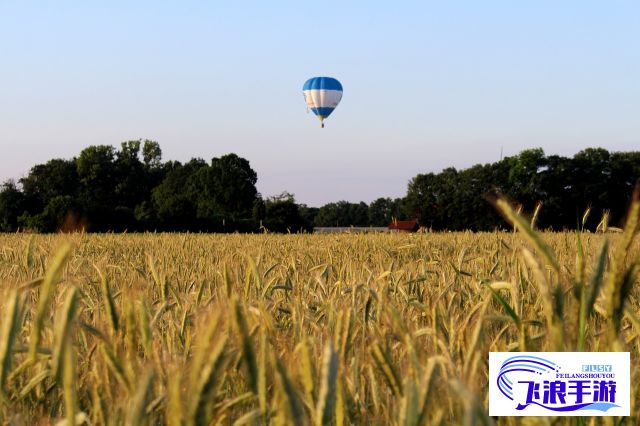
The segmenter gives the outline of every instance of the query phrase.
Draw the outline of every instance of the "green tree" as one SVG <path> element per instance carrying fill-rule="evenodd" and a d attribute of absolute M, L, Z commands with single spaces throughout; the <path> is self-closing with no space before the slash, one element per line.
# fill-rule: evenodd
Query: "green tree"
<path fill-rule="evenodd" d="M 312 232 L 315 221 L 315 219 L 320 209 L 316 207 L 310 207 L 303 203 L 304 204 L 299 204 L 299 212 L 305 224 L 306 229 Z"/>
<path fill-rule="evenodd" d="M 74 198 L 78 197 L 79 181 L 75 160 L 53 159 L 44 164 L 39 164 L 32 167 L 28 175 L 20 180 L 22 191 L 25 197 L 26 209 L 30 212 L 35 214 L 41 212 L 52 198 L 60 196 L 69 196 Z"/>
<path fill-rule="evenodd" d="M 318 226 L 368 226 L 369 222 L 369 212 L 367 204 L 363 202 L 357 203 L 352 203 L 345 201 L 341 201 L 334 203 L 328 203 L 320 208 L 315 218 L 315 225 Z"/>
<path fill-rule="evenodd" d="M 571 185 L 571 190 L 570 194 L 576 209 L 574 217 L 578 217 L 587 207 L 591 207 L 594 214 L 590 217 L 591 223 L 591 227 L 595 227 L 599 218 L 597 214 L 603 210 L 612 207 L 610 195 L 614 192 L 615 185 L 612 181 L 612 171 L 610 161 L 610 155 L 607 150 L 600 148 L 588 148 L 577 153 L 573 158 L 572 164 L 573 168 L 569 181 Z"/>
<path fill-rule="evenodd" d="M 540 171 L 539 176 L 539 201 L 544 202 L 536 225 L 541 229 L 558 229 L 567 228 L 575 229 L 576 223 L 576 209 L 575 200 L 572 193 L 573 167 L 572 159 L 556 155 L 546 156 L 545 165 Z"/>
<path fill-rule="evenodd" d="M 532 209 L 535 205 L 543 196 L 541 188 L 541 180 L 542 176 L 541 171 L 547 167 L 544 151 L 540 148 L 523 150 L 519 155 L 509 159 L 510 167 L 508 181 L 508 195 L 517 200 L 527 209 Z"/>
<path fill-rule="evenodd" d="M 388 198 L 379 198 L 370 203 L 368 210 L 368 221 L 371 226 L 387 226 L 392 220 L 394 216 L 394 203 L 392 199 Z"/>
<path fill-rule="evenodd" d="M 143 159 L 145 166 L 149 169 L 156 169 L 162 167 L 162 151 L 158 142 L 153 141 L 149 140 L 144 140 L 142 149 Z"/>
<path fill-rule="evenodd" d="M 81 209 L 75 198 L 67 195 L 65 196 L 56 196 L 49 200 L 47 205 L 42 212 L 32 216 L 23 215 L 19 219 L 21 226 L 40 232 L 50 233 L 62 230 L 78 230 L 78 224 L 81 223 L 80 218 Z"/>
<path fill-rule="evenodd" d="M 418 219 L 423 226 L 432 227 L 436 229 L 448 229 L 452 230 L 459 229 L 463 220 L 457 213 L 459 198 L 455 195 L 461 188 L 458 183 L 459 177 L 456 168 L 447 168 L 438 174 L 431 173 L 418 175 L 410 181 L 405 201 L 408 214 Z"/>
<path fill-rule="evenodd" d="M 151 169 L 140 160 L 140 139 L 121 143 L 121 148 L 116 154 L 115 162 L 116 172 L 116 181 L 115 185 L 116 205 L 114 213 L 118 213 L 118 218 L 114 217 L 119 223 L 118 227 L 114 222 L 114 229 L 135 229 L 145 224 L 149 224 L 152 214 L 149 210 L 150 205 L 150 194 L 153 182 L 152 174 L 156 169 Z"/>
<path fill-rule="evenodd" d="M 457 181 L 458 191 L 456 191 L 454 204 L 455 214 L 457 220 L 455 229 L 491 230 L 502 221 L 495 210 L 487 200 L 487 196 L 493 193 L 495 188 L 492 179 L 492 170 L 490 165 L 476 165 L 458 172 L 458 177 Z"/>
<path fill-rule="evenodd" d="M 634 186 L 640 182 L 640 151 L 634 152 L 623 152 L 611 153 L 609 162 L 611 171 L 610 182 L 611 187 L 608 191 L 610 204 L 607 208 L 611 214 L 611 225 L 618 226 L 622 226 L 627 209 Z"/>
<path fill-rule="evenodd" d="M 433 222 L 437 220 L 439 206 L 437 199 L 436 175 L 433 173 L 419 174 L 410 180 L 408 185 L 407 194 L 404 199 L 406 208 L 409 215 L 418 219 L 420 223 L 429 226 L 434 226 Z"/>
<path fill-rule="evenodd" d="M 264 222 L 265 226 L 269 231 L 276 232 L 299 232 L 305 230 L 310 231 L 310 224 L 306 222 L 300 212 L 300 208 L 296 203 L 293 195 L 287 192 L 284 192 L 279 195 L 267 199 L 265 203 L 265 218 Z"/>
<path fill-rule="evenodd" d="M 115 208 L 117 199 L 115 190 L 118 176 L 115 160 L 116 152 L 114 147 L 105 145 L 90 146 L 82 150 L 76 162 L 80 185 L 80 200 L 89 222 L 90 229 L 98 231 L 104 231 L 112 229 L 112 215 Z"/>
<path fill-rule="evenodd" d="M 252 217 L 255 223 L 258 224 L 264 220 L 266 216 L 266 206 L 264 200 L 258 195 L 254 201 L 252 212 Z"/>
<path fill-rule="evenodd" d="M 208 167 L 205 161 L 201 159 L 193 159 L 183 165 L 178 162 L 172 162 L 166 165 L 167 174 L 163 181 L 152 191 L 154 210 L 157 214 L 160 229 L 176 231 L 197 230 L 196 211 L 196 190 L 192 187 L 194 178 L 198 171 Z"/>
<path fill-rule="evenodd" d="M 192 180 L 189 190 L 196 201 L 197 217 L 207 220 L 220 220 L 233 222 L 238 220 L 251 218 L 254 202 L 258 194 L 255 185 L 257 181 L 257 174 L 250 166 L 249 161 L 234 154 L 228 154 L 218 158 L 213 158 L 210 166 L 199 169 Z"/>
<path fill-rule="evenodd" d="M 17 230 L 18 226 L 18 217 L 24 213 L 24 196 L 13 181 L 9 180 L 0 185 L 0 231 L 5 232 L 13 232 Z"/>

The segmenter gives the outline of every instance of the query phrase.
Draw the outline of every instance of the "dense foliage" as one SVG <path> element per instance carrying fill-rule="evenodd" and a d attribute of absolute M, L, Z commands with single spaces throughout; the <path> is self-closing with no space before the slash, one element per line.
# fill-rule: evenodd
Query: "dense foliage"
<path fill-rule="evenodd" d="M 297 204 L 292 194 L 286 193 L 265 199 L 256 191 L 257 175 L 247 160 L 232 153 L 209 161 L 195 158 L 183 164 L 176 161 L 163 162 L 161 149 L 156 141 L 125 141 L 118 150 L 111 146 L 88 146 L 73 160 L 56 159 L 34 166 L 27 176 L 17 182 L 9 181 L 0 186 L 0 232 L 27 229 L 44 232 L 79 229 L 94 231 L 250 231 L 297 232 L 319 226 L 386 226 L 394 219 L 417 218 L 422 226 L 435 230 L 492 230 L 505 225 L 489 201 L 499 193 L 521 206 L 524 212 L 531 212 L 539 201 L 543 204 L 536 224 L 543 229 L 575 229 L 578 220 L 588 207 L 592 213 L 585 227 L 594 229 L 605 212 L 611 225 L 618 225 L 623 218 L 633 186 L 640 177 L 640 152 L 611 153 L 602 148 L 588 148 L 571 158 L 554 155 L 546 156 L 542 149 L 532 149 L 494 163 L 474 166 L 463 170 L 448 167 L 439 173 L 420 174 L 411 179 L 404 199 L 379 198 L 371 203 L 332 202 L 317 209 Z"/>
<path fill-rule="evenodd" d="M 266 216 L 253 217 L 255 203 L 264 203 L 256 189 L 257 175 L 247 160 L 234 154 L 228 154 L 207 162 L 197 157 L 183 164 L 176 161 L 161 162 L 161 147 L 156 141 L 125 141 L 118 150 L 111 146 L 90 146 L 82 151 L 78 157 L 69 160 L 57 159 L 33 167 L 27 176 L 19 180 L 18 184 L 11 181 L 4 183 L 0 191 L 0 231 L 12 231 L 26 229 L 47 232 L 62 230 L 86 229 L 92 231 L 142 231 L 146 230 L 169 231 L 258 231 L 260 220 L 276 224 L 277 230 L 297 231 L 311 227 L 292 199 L 275 201 L 267 200 Z M 293 211 L 286 211 L 287 203 L 295 205 Z M 278 214 L 276 219 L 269 214 Z"/>
<path fill-rule="evenodd" d="M 405 202 L 406 213 L 419 219 L 422 225 L 435 229 L 462 230 L 492 230 L 504 223 L 489 201 L 497 193 L 502 194 L 521 206 L 525 212 L 531 212 L 539 201 L 543 203 L 537 222 L 539 227 L 545 229 L 574 229 L 585 210 L 590 207 L 592 213 L 585 227 L 595 228 L 603 213 L 607 210 L 610 224 L 619 225 L 626 211 L 633 188 L 640 177 L 640 152 L 612 153 L 600 148 L 590 148 L 577 153 L 572 159 L 555 155 L 545 156 L 542 149 L 525 150 L 515 157 L 508 157 L 496 163 L 475 166 L 459 171 L 450 167 L 437 174 L 431 173 L 418 175 L 410 181 Z"/>

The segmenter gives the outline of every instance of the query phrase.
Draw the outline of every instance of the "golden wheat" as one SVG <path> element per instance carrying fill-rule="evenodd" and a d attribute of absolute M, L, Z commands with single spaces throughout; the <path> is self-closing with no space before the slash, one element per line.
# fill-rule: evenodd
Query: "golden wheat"
<path fill-rule="evenodd" d="M 632 355 L 632 383 L 639 383 L 640 311 L 636 277 L 640 256 L 633 218 L 623 235 L 537 232 L 506 203 L 497 204 L 519 232 L 423 234 L 232 235 L 175 234 L 137 234 L 0 235 L 1 328 L 0 343 L 0 423 L 129 424 L 203 425 L 208 424 L 446 424 L 521 424 L 515 418 L 492 419 L 486 414 L 488 351 L 530 350 L 629 350 Z M 640 388 L 632 387 L 632 414 L 640 401 Z M 625 424 L 637 424 L 640 419 L 635 413 Z"/>

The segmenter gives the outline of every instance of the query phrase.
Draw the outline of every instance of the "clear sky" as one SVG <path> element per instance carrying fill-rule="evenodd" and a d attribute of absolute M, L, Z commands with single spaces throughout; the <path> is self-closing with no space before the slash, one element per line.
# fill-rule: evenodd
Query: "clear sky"
<path fill-rule="evenodd" d="M 541 147 L 549 154 L 572 155 L 584 148 L 599 146 L 613 151 L 640 150 L 640 4 L 639 0 L 445 1 L 392 2 L 388 1 L 99 1 L 38 1 L 0 0 L 0 180 L 23 177 L 32 165 L 54 158 L 71 158 L 89 144 L 119 145 L 124 140 L 147 138 L 160 142 L 165 160 L 208 159 L 232 152 L 247 158 L 258 174 L 258 190 L 265 196 L 291 191 L 299 202 L 317 206 L 337 200 L 370 201 L 380 196 L 404 196 L 408 180 L 417 174 L 499 160 L 501 147 L 508 156 L 527 148 Z M 323 74 L 339 79 L 344 87 L 344 98 L 322 130 L 313 114 L 307 114 L 301 88 L 307 78 Z"/>

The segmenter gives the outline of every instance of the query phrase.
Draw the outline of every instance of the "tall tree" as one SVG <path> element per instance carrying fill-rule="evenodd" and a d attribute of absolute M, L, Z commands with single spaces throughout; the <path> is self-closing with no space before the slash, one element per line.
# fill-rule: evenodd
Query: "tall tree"
<path fill-rule="evenodd" d="M 328 203 L 320 208 L 315 218 L 315 226 L 369 226 L 369 213 L 367 204 L 363 202 L 357 203 L 351 203 L 343 200 L 336 203 Z"/>
<path fill-rule="evenodd" d="M 145 166 L 149 169 L 153 169 L 158 168 L 162 166 L 162 151 L 160 146 L 158 142 L 153 141 L 149 140 L 144 140 L 142 151 L 143 155 L 143 159 Z"/>
<path fill-rule="evenodd" d="M 90 146 L 82 150 L 76 161 L 77 168 L 80 184 L 80 199 L 89 222 L 89 230 L 104 231 L 113 229 L 112 224 L 113 220 L 112 216 L 115 210 L 116 202 L 117 169 L 115 162 L 116 152 L 114 147 L 105 145 Z"/>
<path fill-rule="evenodd" d="M 24 195 L 13 181 L 9 180 L 0 185 L 0 232 L 15 232 L 18 228 L 18 218 L 24 213 Z"/>
<path fill-rule="evenodd" d="M 410 216 L 417 218 L 421 224 L 428 226 L 434 226 L 433 222 L 437 221 L 438 211 L 440 207 L 437 200 L 436 175 L 433 173 L 419 174 L 410 180 L 405 198 L 405 204 L 407 212 Z"/>
<path fill-rule="evenodd" d="M 288 192 L 284 192 L 279 195 L 268 198 L 265 202 L 265 214 L 264 225 L 269 231 L 276 232 L 291 232 L 293 233 L 305 230 L 310 232 L 311 228 L 311 224 L 306 222 L 300 211 L 300 206 L 296 204 L 294 196 Z"/>
<path fill-rule="evenodd" d="M 59 196 L 68 196 L 76 198 L 78 195 L 79 179 L 75 161 L 62 159 L 53 159 L 44 164 L 39 164 L 32 167 L 28 175 L 20 180 L 22 191 L 25 197 L 28 210 L 35 213 L 42 211 L 52 198 Z"/>
<path fill-rule="evenodd" d="M 389 198 L 379 198 L 370 203 L 368 210 L 368 221 L 369 225 L 374 226 L 387 226 L 391 221 L 394 216 L 393 213 L 393 200 Z"/>
<path fill-rule="evenodd" d="M 178 162 L 172 162 L 166 166 L 167 173 L 165 178 L 158 186 L 154 188 L 152 197 L 154 209 L 157 213 L 160 229 L 176 231 L 198 230 L 196 219 L 196 204 L 197 190 L 193 188 L 193 182 L 198 171 L 208 167 L 205 161 L 201 159 L 193 159 L 183 165 Z"/>
<path fill-rule="evenodd" d="M 215 220 L 229 220 L 233 221 L 243 218 L 251 218 L 253 206 L 258 193 L 255 185 L 257 181 L 257 174 L 250 166 L 249 161 L 234 154 L 228 154 L 218 158 L 213 158 L 210 166 L 201 168 L 195 175 L 190 188 L 196 201 L 197 214 L 199 218 Z"/>

